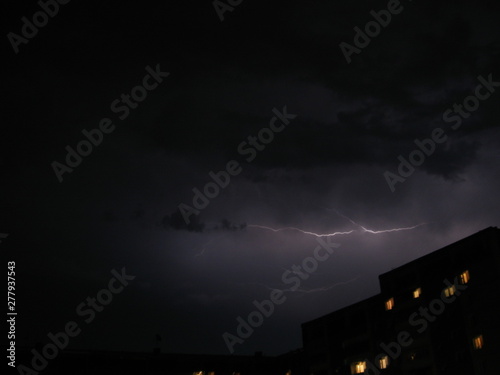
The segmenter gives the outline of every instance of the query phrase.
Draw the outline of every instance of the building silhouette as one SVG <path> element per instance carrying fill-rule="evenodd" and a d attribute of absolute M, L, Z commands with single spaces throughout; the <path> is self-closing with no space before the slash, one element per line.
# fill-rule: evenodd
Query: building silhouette
<path fill-rule="evenodd" d="M 498 300 L 500 269 L 500 229 L 491 227 L 379 276 L 380 294 L 303 324 L 302 331 L 307 373 L 316 375 L 349 374 L 380 374 L 423 375 L 449 374 L 460 375 L 499 374 L 498 359 L 500 352 L 500 304 Z"/>

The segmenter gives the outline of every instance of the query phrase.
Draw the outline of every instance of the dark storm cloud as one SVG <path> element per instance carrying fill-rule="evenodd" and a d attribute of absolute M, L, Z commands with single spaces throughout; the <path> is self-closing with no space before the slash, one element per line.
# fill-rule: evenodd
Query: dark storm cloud
<path fill-rule="evenodd" d="M 247 224 L 243 223 L 240 224 L 231 222 L 231 221 L 225 218 L 221 219 L 219 222 L 208 224 L 202 221 L 201 217 L 197 215 L 190 216 L 190 222 L 186 223 L 180 211 L 176 209 L 172 214 L 164 216 L 161 223 L 164 229 L 185 230 L 191 232 L 217 231 L 228 232 L 242 231 L 246 228 Z"/>
<path fill-rule="evenodd" d="M 68 29 L 78 39 L 69 44 L 65 51 L 66 63 L 49 64 L 49 75 L 42 74 L 42 66 L 33 76 L 34 82 L 39 81 L 40 91 L 56 82 L 61 92 L 86 90 L 90 87 L 87 81 L 100 88 L 85 107 L 93 107 L 91 122 L 108 115 L 110 101 L 134 85 L 140 71 L 146 64 L 161 60 L 172 72 L 172 79 L 162 91 L 162 110 L 158 111 L 157 99 L 153 98 L 148 105 L 155 115 L 140 120 L 140 112 L 122 126 L 135 126 L 169 153 L 192 156 L 213 154 L 214 149 L 226 158 L 232 157 L 238 144 L 248 136 L 268 123 L 268 108 L 253 112 L 231 109 L 231 105 L 252 100 L 252 93 L 241 92 L 239 88 L 253 82 L 263 87 L 266 81 L 288 78 L 325 85 L 342 100 L 357 104 L 358 108 L 348 112 L 341 108 L 337 109 L 337 121 L 324 123 L 308 118 L 308 113 L 302 113 L 303 123 L 287 130 L 279 144 L 266 151 L 266 157 L 255 162 L 265 168 L 293 165 L 305 167 L 336 162 L 361 162 L 385 166 L 406 150 L 393 142 L 395 138 L 403 142 L 425 134 L 422 130 L 448 106 L 453 93 L 446 95 L 433 105 L 426 105 L 416 101 L 410 90 L 418 84 L 424 93 L 430 90 L 446 89 L 450 81 L 468 71 L 486 74 L 493 70 L 499 58 L 486 53 L 496 41 L 484 38 L 485 31 L 480 26 L 479 15 L 469 12 L 471 5 L 465 2 L 454 3 L 451 8 L 446 4 L 404 3 L 404 10 L 358 55 L 354 55 L 352 66 L 346 63 L 338 46 L 341 41 L 352 42 L 353 26 L 363 26 L 371 17 L 368 11 L 383 9 L 387 4 L 381 3 L 354 6 L 350 3 L 321 1 L 304 7 L 300 2 L 268 4 L 263 9 L 260 4 L 244 4 L 221 25 L 205 16 L 214 9 L 190 9 L 183 5 L 174 9 L 164 5 L 137 7 L 128 2 L 121 5 L 112 30 L 106 24 L 115 7 L 112 2 L 102 3 L 99 18 L 80 18 L 77 31 L 74 26 Z M 70 139 L 72 135 L 64 129 L 67 123 L 85 120 L 70 117 L 84 107 L 82 102 L 70 102 L 72 96 L 64 94 L 58 102 L 40 104 L 40 112 L 50 110 L 65 119 L 51 141 Z M 128 49 L 162 52 L 163 58 L 145 55 L 142 64 L 125 60 L 137 68 L 124 70 L 122 57 Z M 168 37 L 162 47 L 146 42 L 159 32 L 168 35 L 181 32 L 184 37 L 182 44 Z M 111 47 L 115 61 L 112 65 L 109 59 L 96 60 L 84 51 L 92 49 L 95 56 Z M 392 112 L 405 112 L 405 118 L 395 119 L 388 116 Z M 225 40 L 229 40 L 228 29 L 232 38 L 242 41 L 227 47 Z M 261 25 L 256 34 L 253 19 L 258 14 Z M 273 25 L 278 15 L 284 20 L 280 28 Z M 62 43 L 69 41 L 65 35 L 53 34 Z M 203 72 L 207 67 L 218 73 L 208 77 Z M 458 168 L 463 168 L 468 157 L 455 162 Z M 100 94 L 106 89 L 115 91 L 114 96 Z M 483 7 L 475 11 L 485 14 L 492 9 Z M 76 70 L 83 71 L 86 77 L 75 77 Z M 285 101 L 287 96 L 284 92 L 276 105 Z M 68 61 L 80 68 L 68 69 Z M 238 90 L 238 99 L 229 89 Z M 74 60 L 83 54 L 86 58 L 80 61 Z M 377 151 L 368 151 L 373 143 Z M 440 168 L 427 167 L 423 166 L 434 172 Z M 485 124 L 498 125 L 486 119 Z M 189 20 L 185 24 L 174 19 Z M 98 44 L 91 35 L 98 35 Z"/>
<path fill-rule="evenodd" d="M 266 157 L 256 160 L 255 164 L 265 168 L 293 166 L 305 168 L 321 164 L 351 162 L 394 166 L 397 155 L 411 152 L 411 143 L 415 137 L 425 137 L 440 118 L 444 110 L 458 98 L 464 98 L 473 88 L 474 75 L 464 76 L 464 70 L 486 74 L 494 69 L 498 57 L 483 57 L 494 41 L 483 42 L 484 32 L 479 26 L 479 19 L 468 12 L 470 5 L 457 2 L 452 8 L 445 4 L 405 4 L 405 8 L 359 56 L 355 55 L 353 65 L 346 65 L 338 46 L 339 41 L 353 39 L 352 25 L 362 26 L 370 18 L 369 9 L 381 9 L 386 4 L 371 5 L 365 9 L 344 3 L 321 2 L 310 6 L 305 12 L 313 12 L 319 20 L 304 25 L 304 18 L 294 13 L 299 9 L 288 5 L 281 10 L 289 17 L 285 22 L 286 27 L 276 29 L 264 23 L 265 37 L 253 36 L 259 43 L 259 52 L 244 48 L 244 43 L 233 47 L 230 54 L 218 55 L 223 45 L 212 41 L 212 50 L 205 50 L 200 58 L 223 63 L 216 70 L 218 79 L 208 79 L 196 73 L 189 79 L 173 83 L 172 91 L 185 93 L 165 96 L 165 109 L 140 129 L 152 136 L 152 140 L 171 154 L 208 155 L 215 149 L 227 158 L 234 155 L 236 147 L 247 135 L 258 130 L 267 123 L 265 111 L 251 113 L 231 109 L 229 104 L 243 103 L 252 96 L 244 94 L 237 99 L 221 82 L 230 83 L 235 88 L 255 82 L 264 87 L 263 74 L 269 80 L 295 76 L 303 81 L 326 84 L 332 92 L 343 100 L 357 104 L 358 108 L 348 111 L 338 108 L 336 121 L 328 123 L 312 120 L 307 113 L 282 136 L 279 144 L 266 150 Z M 453 159 L 453 151 L 436 153 L 422 168 L 446 177 L 456 174 L 471 163 L 480 140 L 450 147 L 463 157 Z M 239 21 L 235 37 L 245 41 L 249 36 L 249 29 L 245 28 L 256 8 L 249 6 L 232 15 Z M 440 91 L 444 94 L 435 103 L 422 103 L 412 91 L 418 85 L 423 96 L 430 91 Z M 279 7 L 268 6 L 263 18 L 270 21 Z M 224 33 L 211 24 L 208 30 L 221 36 L 218 42 L 223 43 Z M 348 16 L 340 22 L 329 22 L 334 13 Z M 483 125 L 498 126 L 484 114 Z M 467 80 L 457 88 L 453 81 L 458 78 Z M 443 171 L 439 166 L 449 165 L 449 172 Z M 288 20 L 300 19 L 299 27 Z M 330 51 L 321 56 L 313 55 L 319 51 Z M 318 8 L 332 11 L 316 13 Z M 186 54 L 185 59 L 193 58 L 193 54 Z"/>
<path fill-rule="evenodd" d="M 177 230 L 184 230 L 198 232 L 202 232 L 205 227 L 205 223 L 200 222 L 200 217 L 195 215 L 192 217 L 189 223 L 186 223 L 180 211 L 177 210 L 172 213 L 173 214 L 167 215 L 163 218 L 161 224 L 165 229 L 170 228 Z"/>
<path fill-rule="evenodd" d="M 439 148 L 426 165 L 425 169 L 428 173 L 444 177 L 444 178 L 456 181 L 462 180 L 461 174 L 475 161 L 479 150 L 481 146 L 479 141 L 465 139 L 455 139 L 448 144 L 448 147 Z"/>

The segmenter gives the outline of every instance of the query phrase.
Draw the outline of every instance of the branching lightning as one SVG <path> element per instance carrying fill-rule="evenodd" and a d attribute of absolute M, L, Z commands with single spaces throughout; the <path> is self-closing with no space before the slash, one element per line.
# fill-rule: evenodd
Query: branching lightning
<path fill-rule="evenodd" d="M 299 228 L 293 227 L 289 227 L 279 228 L 277 229 L 265 226 L 253 224 L 250 224 L 246 227 L 251 227 L 268 230 L 275 232 L 286 231 L 296 231 L 300 232 L 304 234 L 311 235 L 318 237 L 330 237 L 338 235 L 344 235 L 351 234 L 355 230 L 351 230 L 346 232 L 337 232 L 321 234 L 303 230 Z"/>
<path fill-rule="evenodd" d="M 354 282 L 358 280 L 360 276 L 356 276 L 355 278 L 349 280 L 343 281 L 338 282 L 328 286 L 310 289 L 301 288 L 295 289 L 290 288 L 286 289 L 281 289 L 281 287 L 274 287 L 261 283 L 251 283 L 239 284 L 242 285 L 257 285 L 272 291 L 276 289 L 280 289 L 284 292 L 301 293 L 308 294 L 325 292 L 342 285 L 346 285 Z"/>
<path fill-rule="evenodd" d="M 213 242 L 222 238 L 226 237 L 227 236 L 223 235 L 221 236 L 220 236 L 213 238 L 203 245 L 202 249 L 201 250 L 198 254 L 195 254 L 195 257 L 199 257 L 203 255 L 205 252 L 208 246 Z"/>
<path fill-rule="evenodd" d="M 338 215 L 346 219 L 351 223 L 359 228 L 358 230 L 354 229 L 347 231 L 340 231 L 329 233 L 316 233 L 311 231 L 307 231 L 299 228 L 293 227 L 274 228 L 266 226 L 254 224 L 249 224 L 248 227 L 261 229 L 275 232 L 288 231 L 297 231 L 304 234 L 313 236 L 318 237 L 331 237 L 339 235 L 348 235 L 360 231 L 364 233 L 377 234 L 395 232 L 415 229 L 419 227 L 428 224 L 426 223 L 421 223 L 413 226 L 407 227 L 401 227 L 381 230 L 377 230 L 369 229 L 365 227 L 346 216 L 333 209 L 328 209 L 334 211 Z"/>
<path fill-rule="evenodd" d="M 361 228 L 363 232 L 367 232 L 369 233 L 376 234 L 394 232 L 406 230 L 410 230 L 428 224 L 426 223 L 421 223 L 417 225 L 409 227 L 405 227 L 389 229 L 385 230 L 374 230 L 368 229 L 365 227 L 359 224 L 350 218 L 346 216 L 334 209 L 332 209 L 326 208 L 333 211 L 338 215 L 346 219 L 352 223 L 353 224 Z"/>
<path fill-rule="evenodd" d="M 409 227 L 393 228 L 394 229 L 381 230 L 375 231 L 377 230 L 371 230 L 366 228 L 362 226 L 360 226 L 364 232 L 366 232 L 374 234 L 387 233 L 401 231 L 407 230 L 411 230 L 426 224 L 427 223 L 422 223 L 417 225 Z"/>
<path fill-rule="evenodd" d="M 352 283 L 358 280 L 359 276 L 356 277 L 350 280 L 338 282 L 329 286 L 311 289 L 307 290 L 308 289 L 301 288 L 297 289 L 296 292 L 309 293 L 325 292 L 338 286 Z"/>

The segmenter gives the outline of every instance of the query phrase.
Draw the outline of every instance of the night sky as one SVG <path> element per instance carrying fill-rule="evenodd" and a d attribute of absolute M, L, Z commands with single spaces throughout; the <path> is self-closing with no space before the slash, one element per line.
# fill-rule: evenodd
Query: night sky
<path fill-rule="evenodd" d="M 500 3 L 492 1 L 390 1 L 372 1 L 233 1 L 218 13 L 212 1 L 138 2 L 108 0 L 67 2 L 30 38 L 22 39 L 23 17 L 30 21 L 41 8 L 35 1 L 8 3 L 4 12 L 4 114 L 1 142 L 2 185 L 0 222 L 2 262 L 16 261 L 17 345 L 30 348 L 48 341 L 48 332 L 60 332 L 68 321 L 76 321 L 82 332 L 71 340 L 68 348 L 138 351 L 152 351 L 159 337 L 162 352 L 230 354 L 222 334 L 237 335 L 238 317 L 246 321 L 258 301 L 269 299 L 273 290 L 283 290 L 282 301 L 252 334 L 234 346 L 234 353 L 276 355 L 302 346 L 300 324 L 378 293 L 378 275 L 485 228 L 500 225 L 499 175 L 500 59 L 499 25 Z M 134 278 L 88 324 L 76 308 L 89 297 L 95 297 L 123 267 Z M 328 256 L 309 273 L 295 270 L 316 252 Z M 388 19 L 385 27 L 376 25 L 372 9 Z M 317 240 L 336 244 L 330 255 Z M 367 26 L 373 37 L 354 37 Z M 200 198 L 205 189 L 212 198 Z"/>

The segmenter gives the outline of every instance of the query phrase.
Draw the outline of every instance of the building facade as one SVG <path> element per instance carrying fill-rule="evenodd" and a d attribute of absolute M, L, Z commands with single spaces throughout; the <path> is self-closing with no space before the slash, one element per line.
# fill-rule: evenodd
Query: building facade
<path fill-rule="evenodd" d="M 496 293 L 500 286 L 500 229 L 491 227 L 379 276 L 380 294 L 304 324 L 302 328 L 304 351 L 309 375 L 344 374 L 374 374 L 431 375 L 444 374 L 491 375 L 500 373 L 497 362 L 500 354 L 500 302 Z"/>

